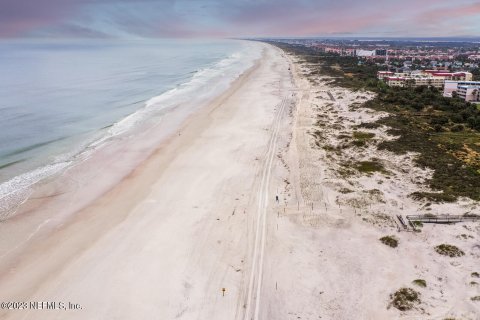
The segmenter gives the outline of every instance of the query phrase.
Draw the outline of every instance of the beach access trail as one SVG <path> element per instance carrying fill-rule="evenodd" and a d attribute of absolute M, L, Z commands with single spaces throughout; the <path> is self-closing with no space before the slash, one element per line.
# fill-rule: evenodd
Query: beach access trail
<path fill-rule="evenodd" d="M 278 156 L 279 149 L 288 143 L 289 113 L 295 105 L 295 97 L 289 63 L 281 50 L 263 44 L 263 57 L 248 71 L 232 84 L 230 89 L 187 120 L 179 131 L 162 144 L 152 155 L 118 184 L 67 219 L 63 217 L 60 223 L 47 231 L 32 233 L 27 240 L 21 231 L 22 219 L 28 220 L 28 212 L 2 224 L 2 230 L 11 230 L 4 237 L 18 237 L 19 246 L 3 251 L 0 261 L 0 296 L 2 301 L 31 302 L 55 302 L 57 307 L 75 305 L 76 310 L 34 310 L 0 310 L 0 319 L 264 319 L 268 311 L 261 298 L 265 295 L 263 280 L 265 258 L 268 248 L 268 234 L 275 226 L 269 217 L 275 217 L 276 196 L 284 185 L 281 175 L 286 171 Z M 68 206 L 89 189 L 88 181 L 68 196 Z"/>

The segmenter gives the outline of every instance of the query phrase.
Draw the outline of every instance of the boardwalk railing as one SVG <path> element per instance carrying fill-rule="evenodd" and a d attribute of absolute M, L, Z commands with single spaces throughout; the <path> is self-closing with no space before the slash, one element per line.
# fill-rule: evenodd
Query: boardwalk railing
<path fill-rule="evenodd" d="M 462 222 L 469 221 L 480 221 L 480 215 L 406 215 L 407 219 L 410 221 L 416 221 L 424 223 L 443 223 L 445 224 Z"/>

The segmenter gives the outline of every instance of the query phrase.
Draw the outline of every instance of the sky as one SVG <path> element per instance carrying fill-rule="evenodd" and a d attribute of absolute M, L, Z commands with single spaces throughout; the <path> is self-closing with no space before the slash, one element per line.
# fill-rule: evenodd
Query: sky
<path fill-rule="evenodd" d="M 0 38 L 46 37 L 77 38 L 165 38 L 215 37 L 312 37 L 316 36 L 385 37 L 425 37 L 480 36 L 480 1 L 464 0 L 283 0 L 0 0 Z"/>

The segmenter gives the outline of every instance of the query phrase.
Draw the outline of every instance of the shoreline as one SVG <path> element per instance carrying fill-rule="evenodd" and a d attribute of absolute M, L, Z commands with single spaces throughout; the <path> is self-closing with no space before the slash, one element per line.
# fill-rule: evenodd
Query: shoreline
<path fill-rule="evenodd" d="M 191 239 L 182 237 L 173 252 L 169 252 L 170 241 L 185 232 L 178 225 L 186 224 L 187 231 L 196 233 L 206 229 L 211 229 L 223 219 L 212 219 L 222 211 L 211 207 L 228 208 L 223 214 L 226 220 L 241 202 L 244 213 L 237 216 L 239 227 L 230 236 L 240 251 L 248 250 L 248 242 L 238 241 L 245 237 L 243 226 L 251 225 L 254 213 L 250 210 L 256 194 L 248 195 L 247 191 L 258 183 L 259 159 L 270 134 L 268 128 L 272 119 L 275 106 L 281 100 L 275 87 L 283 83 L 287 69 L 281 57 L 278 49 L 265 45 L 262 60 L 240 77 L 228 90 L 203 109 L 191 116 L 179 130 L 157 148 L 149 158 L 108 191 L 72 216 L 57 213 L 53 218 L 42 220 L 55 210 L 54 204 L 63 195 L 56 195 L 54 190 L 46 190 L 25 212 L 2 224 L 1 228 L 8 231 L 9 241 L 21 238 L 28 226 L 26 217 L 30 218 L 32 231 L 40 220 L 52 224 L 31 236 L 27 245 L 3 257 L 0 265 L 2 283 L 0 291 L 9 293 L 2 299 L 44 301 L 63 292 L 63 297 L 75 287 L 76 293 L 67 300 L 91 306 L 91 289 L 86 283 L 98 283 L 107 274 L 92 272 L 91 255 L 104 255 L 94 258 L 99 263 L 125 264 L 120 257 L 126 256 L 134 268 L 150 268 L 147 261 L 169 271 L 140 278 L 109 275 L 107 279 L 115 278 L 126 285 L 120 291 L 132 287 L 143 286 L 142 296 L 147 299 L 168 299 L 181 302 L 180 297 L 145 295 L 154 288 L 143 282 L 152 277 L 161 277 L 163 282 L 169 282 L 162 274 L 169 274 L 173 279 L 178 272 L 170 269 L 176 266 L 154 257 L 144 251 L 157 236 L 157 245 L 173 257 L 202 241 L 214 241 L 207 235 L 198 234 Z M 92 312 L 110 317 L 117 313 L 110 308 L 129 297 L 126 292 L 122 297 L 117 289 L 102 285 L 95 296 L 106 304 L 101 310 L 89 310 L 69 316 L 83 318 Z M 62 209 L 74 209 L 78 204 L 71 201 L 76 198 L 85 201 L 83 193 L 92 191 L 79 190 L 65 198 Z M 132 307 L 144 302 L 140 296 L 121 308 L 126 316 Z M 152 230 L 149 221 L 167 232 L 176 232 L 167 237 Z M 177 311 L 165 304 L 162 314 L 169 319 Z M 238 190 L 236 196 L 220 196 L 226 189 Z M 234 251 L 232 259 L 241 264 L 247 262 Z M 67 287 L 59 286 L 66 273 L 70 275 Z M 56 318 L 59 314 L 42 312 L 42 318 Z M 97 172 L 109 163 L 95 162 Z M 209 246 L 200 248 L 207 256 L 212 254 Z M 244 274 L 235 272 L 231 276 L 235 282 Z M 93 277 L 90 282 L 82 279 L 87 271 Z M 180 282 L 165 285 L 175 291 Z M 238 297 L 243 296 L 240 283 L 236 287 Z M 208 288 L 209 284 L 200 276 L 198 281 Z M 3 316 L 15 318 L 21 314 L 7 313 Z M 39 212 L 36 205 L 42 205 L 46 212 Z M 227 306 L 223 314 L 232 313 L 231 307 Z M 182 215 L 172 220 L 172 211 Z M 203 263 L 211 263 L 218 260 L 202 259 Z M 111 257 L 111 250 L 120 254 L 115 258 Z M 195 264 L 180 262 L 189 268 Z M 132 242 L 127 240 L 131 237 L 140 238 Z M 222 264 L 216 268 L 232 268 Z M 224 247 L 215 240 L 214 246 Z M 219 165 L 226 171 L 218 171 Z M 173 223 L 175 228 L 165 226 Z M 28 314 L 34 318 L 35 311 Z M 210 314 L 213 308 L 204 311 Z M 115 269 L 108 268 L 113 274 Z M 153 237 L 145 238 L 149 234 Z"/>
<path fill-rule="evenodd" d="M 229 88 L 235 80 L 250 68 L 259 57 L 261 45 L 251 42 L 237 41 L 238 50 L 228 55 L 212 64 L 201 66 L 194 72 L 189 73 L 191 77 L 171 88 L 154 96 L 150 96 L 136 109 L 104 127 L 71 136 L 67 134 L 61 138 L 44 142 L 25 148 L 25 151 L 34 150 L 38 153 L 40 148 L 45 148 L 45 152 L 31 158 L 39 158 L 34 161 L 28 157 L 12 164 L 25 162 L 29 164 L 24 170 L 6 174 L 6 179 L 0 182 L 0 221 L 7 220 L 17 213 L 20 206 L 38 189 L 66 173 L 70 175 L 71 168 L 80 165 L 84 161 L 92 157 L 100 157 L 96 153 L 111 153 L 116 152 L 111 144 L 119 145 L 127 143 L 143 145 L 139 153 L 147 153 L 161 143 L 162 137 L 156 139 L 146 136 L 145 132 L 150 130 L 153 134 L 166 137 L 172 134 L 193 113 L 207 105 Z M 131 166 L 135 166 L 145 159 L 138 159 L 131 160 Z M 103 152 L 104 148 L 110 149 Z"/>
<path fill-rule="evenodd" d="M 29 234 L 27 242 L 43 228 L 51 230 L 69 220 L 72 215 L 90 205 L 128 178 L 181 132 L 189 124 L 195 121 L 196 117 L 218 101 L 235 87 L 238 82 L 247 75 L 256 67 L 257 62 L 253 61 L 254 65 L 245 71 L 238 77 L 230 82 L 228 88 L 209 98 L 198 99 L 196 105 L 191 102 L 186 106 L 175 107 L 165 111 L 155 123 L 144 123 L 144 127 L 137 127 L 128 132 L 116 137 L 94 150 L 85 149 L 82 153 L 86 153 L 79 161 L 69 160 L 71 164 L 60 171 L 60 172 L 35 183 L 24 200 L 18 203 L 11 215 L 0 224 L 0 231 L 5 230 L 4 234 L 8 234 L 17 224 L 21 224 L 19 238 L 24 233 Z M 22 240 L 18 246 L 15 238 L 5 237 L 0 243 L 0 257 L 6 256 L 23 244 Z M 68 203 L 72 193 L 78 199 L 74 202 Z M 83 190 L 84 186 L 88 186 L 88 190 Z M 123 121 L 135 113 L 119 121 Z M 148 104 L 150 100 L 159 98 L 155 97 L 147 101 Z M 27 230 L 22 224 L 27 224 Z M 92 185 L 91 180 L 97 181 Z M 114 162 L 114 166 L 109 165 Z"/>
<path fill-rule="evenodd" d="M 47 213 L 45 221 L 33 222 L 35 228 L 51 218 L 60 219 L 58 224 L 62 224 L 64 220 L 68 221 L 72 215 L 86 208 L 129 178 L 148 164 L 150 160 L 160 153 L 162 149 L 174 139 L 178 139 L 185 128 L 194 125 L 195 121 L 205 112 L 218 103 L 232 92 L 244 78 L 248 76 L 258 65 L 258 61 L 255 61 L 253 66 L 246 70 L 236 79 L 232 81 L 226 90 L 194 107 L 190 110 L 175 108 L 166 112 L 159 121 L 144 128 L 136 128 L 134 132 L 102 146 L 86 158 L 63 170 L 63 172 L 36 183 L 29 197 L 20 203 L 14 214 L 2 222 L 1 228 L 9 229 L 8 224 L 18 221 L 29 220 L 29 215 L 38 215 L 38 211 L 48 211 L 52 212 L 67 211 L 64 218 Z M 88 179 L 94 179 L 99 176 L 104 185 L 93 192 L 91 188 L 82 194 L 80 189 L 81 200 L 74 208 L 63 207 L 60 202 L 69 200 L 59 199 L 63 196 L 70 197 L 69 193 L 78 193 L 78 189 L 85 185 L 93 186 Z M 115 170 L 110 167 L 109 162 L 116 162 L 119 155 L 129 157 L 128 161 L 120 162 L 119 170 Z M 2 242 L 0 246 L 0 257 L 6 255 L 2 249 L 12 247 L 11 243 L 6 244 Z M 56 229 L 54 224 L 50 229 Z M 98 165 L 104 167 L 99 170 Z M 94 171 L 93 175 L 87 172 Z M 154 135 L 153 139 L 148 137 Z"/>

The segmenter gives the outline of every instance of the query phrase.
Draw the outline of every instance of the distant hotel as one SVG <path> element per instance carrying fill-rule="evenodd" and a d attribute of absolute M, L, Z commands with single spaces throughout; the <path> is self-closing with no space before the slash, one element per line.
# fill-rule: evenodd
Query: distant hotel
<path fill-rule="evenodd" d="M 377 74 L 378 79 L 383 80 L 387 85 L 391 86 L 408 87 L 429 86 L 439 88 L 443 88 L 445 81 L 457 80 L 458 81 L 470 81 L 474 78 L 471 72 L 454 72 L 456 73 L 443 72 L 435 70 L 427 70 L 425 71 L 417 71 L 402 73 L 397 73 L 386 71 L 379 71 Z"/>
<path fill-rule="evenodd" d="M 424 71 L 417 71 L 402 73 L 396 73 L 388 71 L 379 71 L 377 74 L 378 79 L 383 80 L 387 85 L 395 87 L 411 87 L 428 86 L 440 89 L 444 88 L 444 97 L 451 97 L 456 96 L 468 102 L 480 102 L 480 82 L 472 81 L 473 77 L 472 73 L 468 72 L 457 72 L 453 73 L 434 70 L 426 70 Z"/>
<path fill-rule="evenodd" d="M 468 102 L 472 102 L 479 103 L 480 101 L 480 81 L 445 81 L 444 91 L 443 95 L 446 97 L 452 97 L 456 96 Z"/>
<path fill-rule="evenodd" d="M 316 49 L 322 52 L 328 53 L 332 53 L 337 54 L 341 56 L 349 56 L 360 57 L 368 59 L 383 58 L 388 58 L 388 51 L 385 49 L 366 50 L 354 48 L 347 48 L 336 46 L 313 45 Z"/>

